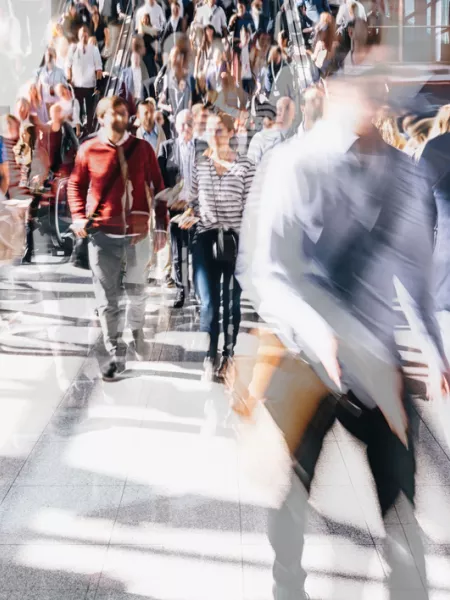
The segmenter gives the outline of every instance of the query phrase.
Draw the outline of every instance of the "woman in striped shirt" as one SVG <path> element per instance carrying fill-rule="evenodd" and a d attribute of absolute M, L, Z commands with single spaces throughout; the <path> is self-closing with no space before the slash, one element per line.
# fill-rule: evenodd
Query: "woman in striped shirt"
<path fill-rule="evenodd" d="M 221 295 L 223 300 L 223 319 L 224 345 L 221 361 L 217 373 L 220 378 L 224 376 L 229 358 L 233 353 L 241 320 L 240 305 L 241 290 L 235 276 L 235 261 L 239 234 L 245 202 L 248 195 L 254 174 L 254 165 L 250 160 L 235 153 L 230 146 L 230 141 L 234 133 L 234 122 L 226 113 L 209 116 L 207 127 L 209 148 L 202 157 L 196 159 L 193 171 L 189 208 L 180 226 L 185 229 L 193 225 L 192 216 L 198 219 L 193 249 L 194 273 L 196 289 L 201 299 L 200 330 L 209 334 L 209 347 L 205 361 L 205 380 L 212 381 L 215 372 L 220 328 L 220 313 Z"/>

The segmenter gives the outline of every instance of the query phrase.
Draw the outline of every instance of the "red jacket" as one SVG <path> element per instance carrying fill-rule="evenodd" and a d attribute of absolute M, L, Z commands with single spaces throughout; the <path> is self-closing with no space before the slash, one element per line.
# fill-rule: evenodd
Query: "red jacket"
<path fill-rule="evenodd" d="M 121 234 L 143 233 L 148 230 L 150 210 L 146 190 L 146 184 L 156 194 L 165 188 L 157 159 L 152 147 L 149 143 L 130 135 L 122 145 L 125 155 L 132 149 L 127 161 L 128 167 L 128 180 L 132 187 L 130 208 L 124 212 L 122 200 L 125 192 L 125 188 L 119 159 L 118 148 L 105 140 L 101 133 L 96 137 L 87 141 L 80 147 L 68 187 L 68 200 L 73 220 L 84 219 L 95 213 L 93 227 L 97 227 L 106 233 Z M 157 229 L 167 229 L 167 207 L 165 202 L 157 202 L 155 208 Z M 101 200 L 101 206 L 96 210 Z"/>

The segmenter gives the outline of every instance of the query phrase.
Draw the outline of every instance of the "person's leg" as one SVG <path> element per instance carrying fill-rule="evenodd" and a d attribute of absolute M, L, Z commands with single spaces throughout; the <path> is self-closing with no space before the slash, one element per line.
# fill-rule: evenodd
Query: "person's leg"
<path fill-rule="evenodd" d="M 78 100 L 80 107 L 80 121 L 82 125 L 83 125 L 86 115 L 85 101 L 85 97 L 84 88 L 82 88 L 74 87 L 74 95 L 77 100 Z"/>
<path fill-rule="evenodd" d="M 335 404 L 331 398 L 325 398 L 320 405 L 316 414 L 308 427 L 298 448 L 294 454 L 295 462 L 290 491 L 280 509 L 273 509 L 269 511 L 268 536 L 275 554 L 273 570 L 274 588 L 274 600 L 301 600 L 305 598 L 304 587 L 306 575 L 301 563 L 304 543 L 305 522 L 307 517 L 308 495 L 323 444 L 323 440 L 335 421 Z"/>
<path fill-rule="evenodd" d="M 95 89 L 93 88 L 86 88 L 85 93 L 86 112 L 87 128 L 88 133 L 91 133 L 93 130 L 94 118 L 95 116 L 96 98 L 94 95 Z"/>
<path fill-rule="evenodd" d="M 183 232 L 176 223 L 171 223 L 170 226 L 171 258 L 172 258 L 172 269 L 176 286 L 179 290 L 183 290 L 182 271 L 182 234 Z"/>
<path fill-rule="evenodd" d="M 241 310 L 240 306 L 241 294 L 241 289 L 234 275 L 234 265 L 228 265 L 224 268 L 222 297 L 223 299 L 223 323 L 224 341 L 223 356 L 232 356 L 234 352 L 240 325 L 241 317 Z"/>
<path fill-rule="evenodd" d="M 144 338 L 145 313 L 146 305 L 146 289 L 149 272 L 149 267 L 151 252 L 150 236 L 148 236 L 134 245 L 127 239 L 126 254 L 126 268 L 123 280 L 128 302 L 127 303 L 127 325 L 133 333 L 134 345 L 137 356 L 142 360 L 146 357 L 146 346 Z"/>
<path fill-rule="evenodd" d="M 200 316 L 200 331 L 210 334 L 209 348 L 206 357 L 215 361 L 217 353 L 219 333 L 220 291 L 220 281 L 221 273 L 218 265 L 214 260 L 212 251 L 213 237 L 212 232 L 206 232 L 197 236 L 194 248 L 194 260 L 195 268 L 196 288 L 199 294 L 201 303 Z"/>
<path fill-rule="evenodd" d="M 29 207 L 26 219 L 26 244 L 25 251 L 24 255 L 22 259 L 22 263 L 26 264 L 31 262 L 34 252 L 34 239 L 35 221 L 38 211 L 40 199 L 40 196 L 34 196 L 32 201 Z"/>
<path fill-rule="evenodd" d="M 125 361 L 123 354 L 123 343 L 122 338 L 124 322 L 124 306 L 122 299 L 121 281 L 122 277 L 122 268 L 125 258 L 125 240 L 118 238 L 110 238 L 102 232 L 97 232 L 89 238 L 89 260 L 93 276 L 93 282 L 95 298 L 104 340 L 104 344 L 111 361 L 116 361 L 122 365 Z"/>

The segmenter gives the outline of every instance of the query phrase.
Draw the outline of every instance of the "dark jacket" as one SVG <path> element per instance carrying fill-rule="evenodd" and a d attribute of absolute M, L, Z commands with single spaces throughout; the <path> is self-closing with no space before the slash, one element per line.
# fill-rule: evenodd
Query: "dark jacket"
<path fill-rule="evenodd" d="M 127 102 L 130 116 L 134 116 L 137 111 L 136 101 L 134 95 L 134 88 L 133 71 L 132 67 L 128 67 L 123 70 L 121 75 L 118 95 Z M 150 80 L 146 76 L 144 69 L 142 75 L 142 84 L 141 95 L 143 100 L 150 97 Z"/>
<path fill-rule="evenodd" d="M 180 157 L 179 146 L 176 140 L 171 139 L 161 144 L 158 156 L 158 161 L 165 187 L 170 188 L 174 187 L 180 179 L 180 173 L 181 161 Z"/>
<path fill-rule="evenodd" d="M 170 48 L 164 48 L 166 41 L 170 39 L 174 34 L 179 34 L 183 33 L 183 19 L 179 18 L 175 31 L 169 19 L 167 23 L 161 37 L 161 45 L 164 51 L 166 52 L 170 51 Z"/>
<path fill-rule="evenodd" d="M 437 227 L 434 254 L 434 265 L 435 299 L 437 311 L 450 310 L 450 132 L 429 141 L 425 147 L 419 164 L 425 169 L 433 193 L 430 199 L 432 214 Z"/>

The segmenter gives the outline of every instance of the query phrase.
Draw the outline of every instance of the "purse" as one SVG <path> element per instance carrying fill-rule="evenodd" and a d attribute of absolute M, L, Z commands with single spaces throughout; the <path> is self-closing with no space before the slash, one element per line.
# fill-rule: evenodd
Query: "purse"
<path fill-rule="evenodd" d="M 235 265 L 238 254 L 238 236 L 236 232 L 229 228 L 225 228 L 220 224 L 216 231 L 216 238 L 213 242 L 212 252 L 214 259 L 221 263 L 231 265 Z M 212 169 L 214 168 L 211 160 L 210 165 L 210 173 L 213 191 L 214 202 L 217 220 L 219 223 L 219 218 L 213 174 Z M 221 184 L 219 190 L 219 198 L 221 193 Z"/>

